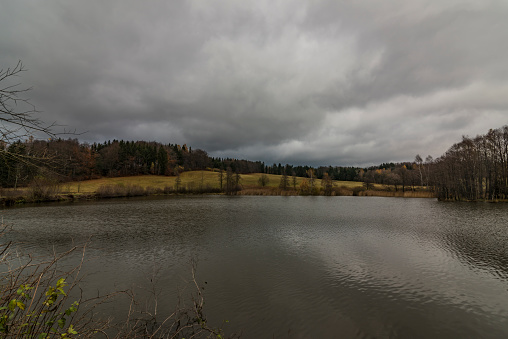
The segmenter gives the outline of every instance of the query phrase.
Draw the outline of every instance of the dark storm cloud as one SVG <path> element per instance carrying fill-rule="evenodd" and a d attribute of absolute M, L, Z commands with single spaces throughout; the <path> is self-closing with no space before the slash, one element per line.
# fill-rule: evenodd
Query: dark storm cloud
<path fill-rule="evenodd" d="M 351 165 L 410 160 L 417 154 L 439 156 L 464 134 L 473 136 L 508 123 L 508 44 L 508 4 L 504 1 L 367 1 L 85 1 L 22 1 L 4 1 L 0 15 L 0 61 L 3 68 L 11 66 L 21 59 L 29 70 L 23 75 L 22 82 L 34 87 L 30 98 L 43 113 L 40 117 L 49 122 L 55 121 L 88 133 L 79 137 L 92 142 L 115 138 L 153 140 L 191 145 L 219 156 L 232 156 L 270 162 Z"/>

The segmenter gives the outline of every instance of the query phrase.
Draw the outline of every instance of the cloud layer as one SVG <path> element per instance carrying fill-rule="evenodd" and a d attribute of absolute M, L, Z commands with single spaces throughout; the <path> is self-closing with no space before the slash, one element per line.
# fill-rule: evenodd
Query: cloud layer
<path fill-rule="evenodd" d="M 412 160 L 416 154 L 439 156 L 463 135 L 475 136 L 508 123 L 508 2 L 501 0 L 450 0 L 437 2 L 396 0 L 380 2 L 373 0 L 347 1 L 143 1 L 21 1 L 3 3 L 0 13 L 0 68 L 10 67 L 20 58 L 29 70 L 23 74 L 22 83 L 34 87 L 30 99 L 43 112 L 41 118 L 49 122 L 55 121 L 87 133 L 79 138 L 92 142 L 110 139 L 151 140 L 192 145 L 215 155 L 285 163 L 323 165 L 362 165 L 393 161 Z"/>

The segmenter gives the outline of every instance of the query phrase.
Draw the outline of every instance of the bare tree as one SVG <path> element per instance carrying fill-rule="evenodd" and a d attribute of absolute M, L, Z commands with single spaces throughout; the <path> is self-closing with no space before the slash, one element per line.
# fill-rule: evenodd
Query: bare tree
<path fill-rule="evenodd" d="M 63 131 L 59 133 L 55 132 L 56 123 L 46 124 L 38 117 L 39 113 L 26 95 L 32 88 L 20 86 L 19 78 L 26 70 L 20 60 L 14 68 L 0 69 L 0 174 L 2 185 L 13 186 L 20 184 L 28 184 L 33 177 L 37 175 L 43 167 L 55 169 L 62 168 L 61 164 L 54 163 L 55 159 L 51 156 L 46 148 L 35 147 L 37 142 L 36 137 L 52 138 L 64 134 L 76 134 Z"/>
<path fill-rule="evenodd" d="M 324 190 L 324 194 L 327 196 L 331 196 L 332 195 L 333 189 L 334 184 L 332 179 L 329 175 L 328 173 L 324 173 L 321 183 L 321 187 L 322 186 Z"/>
<path fill-rule="evenodd" d="M 422 170 L 423 164 L 423 160 L 419 154 L 417 154 L 415 158 L 415 162 L 417 166 L 419 172 L 420 182 L 420 186 L 423 186 L 423 175 Z"/>
<path fill-rule="evenodd" d="M 286 173 L 285 168 L 282 173 L 282 175 L 280 181 L 279 188 L 285 191 L 289 186 L 289 179 L 287 174 Z"/>
<path fill-rule="evenodd" d="M 312 168 L 310 168 L 306 173 L 308 176 L 309 178 L 310 188 L 312 192 L 314 188 L 315 176 L 314 169 Z"/>
<path fill-rule="evenodd" d="M 221 168 L 220 167 L 218 174 L 218 178 L 221 192 L 223 189 L 224 177 L 225 173 L 224 175 L 224 170 Z"/>
<path fill-rule="evenodd" d="M 177 165 L 174 170 L 174 172 L 176 176 L 175 183 L 175 188 L 177 194 L 180 191 L 181 187 L 181 180 L 179 168 Z"/>
<path fill-rule="evenodd" d="M 265 174 L 264 173 L 259 177 L 258 182 L 260 186 L 265 187 L 267 184 L 268 186 L 269 181 L 269 177 Z"/>
<path fill-rule="evenodd" d="M 225 180 L 226 185 L 225 186 L 225 191 L 227 195 L 235 195 L 238 190 L 239 178 L 238 174 L 235 179 L 235 175 L 232 170 L 229 166 L 226 171 Z"/>
<path fill-rule="evenodd" d="M 393 185 L 395 189 L 396 193 L 398 191 L 398 187 L 401 183 L 402 182 L 400 177 L 397 173 L 393 172 L 390 172 L 387 176 L 386 183 L 389 185 Z"/>
<path fill-rule="evenodd" d="M 20 60 L 14 68 L 0 69 L 0 137 L 2 142 L 9 144 L 23 138 L 28 138 L 36 134 L 43 134 L 49 137 L 53 137 L 57 134 L 52 130 L 56 125 L 55 123 L 48 125 L 44 124 L 37 116 L 38 112 L 33 104 L 24 95 L 32 88 L 26 87 L 22 87 L 20 83 L 16 81 L 20 76 L 22 72 L 27 71 Z"/>
<path fill-rule="evenodd" d="M 428 155 L 425 160 L 424 166 L 425 178 L 425 184 L 427 188 L 428 188 L 431 182 L 432 175 L 431 170 L 431 165 L 432 165 L 434 160 L 432 156 L 430 155 Z"/>
<path fill-rule="evenodd" d="M 471 138 L 463 136 L 462 141 L 453 145 L 445 154 L 434 161 L 427 161 L 432 185 L 436 190 L 438 198 L 444 200 L 495 200 L 508 198 L 508 125 L 497 129 L 492 129 L 486 134 Z"/>

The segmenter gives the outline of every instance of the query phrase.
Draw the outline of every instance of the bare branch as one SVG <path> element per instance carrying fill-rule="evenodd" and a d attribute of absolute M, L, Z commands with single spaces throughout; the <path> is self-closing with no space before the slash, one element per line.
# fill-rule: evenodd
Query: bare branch
<path fill-rule="evenodd" d="M 60 134 L 53 129 L 60 126 L 54 122 L 50 124 L 45 124 L 38 116 L 39 112 L 31 102 L 30 99 L 24 96 L 29 91 L 33 88 L 29 87 L 21 87 L 21 82 L 12 82 L 26 70 L 22 62 L 19 60 L 15 67 L 0 70 L 0 140 L 4 143 L 10 144 L 15 141 L 34 136 L 34 134 L 44 135 L 46 137 L 52 138 L 62 134 L 77 134 L 74 132 L 64 131 Z"/>

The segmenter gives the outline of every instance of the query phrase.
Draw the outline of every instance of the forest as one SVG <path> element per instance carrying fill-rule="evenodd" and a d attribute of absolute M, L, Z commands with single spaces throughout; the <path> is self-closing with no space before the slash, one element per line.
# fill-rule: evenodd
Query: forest
<path fill-rule="evenodd" d="M 475 201 L 479 200 L 492 201 L 508 199 L 508 124 L 500 128 L 490 130 L 484 135 L 479 135 L 474 138 L 463 136 L 461 141 L 451 146 L 443 155 L 436 159 L 429 156 L 424 161 L 418 154 L 412 162 L 397 164 L 384 164 L 380 166 L 371 168 L 366 171 L 361 170 L 357 179 L 366 183 L 378 183 L 400 186 L 403 190 L 409 185 L 412 189 L 415 185 L 423 186 L 435 191 L 436 197 L 441 200 L 466 201 Z"/>
<path fill-rule="evenodd" d="M 311 167 L 276 164 L 268 165 L 260 161 L 253 161 L 228 158 L 218 158 L 209 156 L 205 150 L 195 149 L 186 145 L 169 144 L 165 145 L 157 142 L 115 140 L 93 144 L 81 143 L 76 139 L 60 139 L 36 140 L 29 138 L 24 141 L 19 140 L 9 145 L 4 144 L 0 145 L 0 150 L 5 156 L 0 158 L 0 186 L 5 187 L 20 187 L 28 185 L 38 175 L 50 175 L 60 182 L 89 180 L 101 177 L 114 177 L 144 175 L 176 175 L 184 171 L 207 170 L 230 170 L 234 173 L 242 174 L 251 173 L 263 173 L 280 175 L 284 174 L 305 177 Z M 335 180 L 355 180 L 359 169 L 352 167 L 335 167 L 329 166 L 316 169 L 316 177 L 321 178 L 326 172 Z M 24 161 L 30 157 L 30 161 Z"/>
<path fill-rule="evenodd" d="M 487 134 L 478 136 L 474 138 L 463 137 L 461 142 L 455 144 L 442 156 L 434 161 L 431 168 L 431 177 L 436 188 L 438 198 L 445 200 L 505 200 L 508 196 L 508 125 L 501 128 L 489 130 Z"/>
<path fill-rule="evenodd" d="M 367 168 L 332 166 L 323 166 L 317 167 L 274 164 L 268 165 L 260 161 L 256 161 L 213 157 L 203 150 L 176 144 L 164 144 L 156 142 L 116 140 L 92 144 L 82 143 L 77 139 L 51 138 L 47 140 L 36 140 L 31 137 L 13 142 L 0 144 L 0 186 L 6 188 L 14 188 L 27 186 L 36 178 L 45 177 L 59 182 L 88 180 L 103 177 L 115 177 L 145 175 L 157 175 L 174 176 L 186 171 L 206 170 L 211 171 L 229 171 L 236 174 L 261 173 L 301 177 L 313 176 L 318 179 L 327 178 L 338 181 L 362 181 L 367 190 L 374 184 L 390 185 L 397 191 L 415 190 L 416 186 L 434 192 L 439 200 L 494 200 L 507 199 L 508 189 L 508 125 L 472 138 L 464 136 L 461 141 L 451 146 L 448 151 L 437 159 L 427 156 L 424 161 L 418 154 L 413 161 L 398 163 L 385 163 Z"/>

